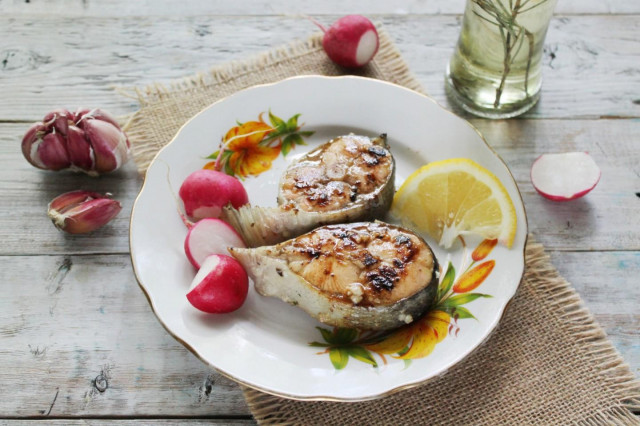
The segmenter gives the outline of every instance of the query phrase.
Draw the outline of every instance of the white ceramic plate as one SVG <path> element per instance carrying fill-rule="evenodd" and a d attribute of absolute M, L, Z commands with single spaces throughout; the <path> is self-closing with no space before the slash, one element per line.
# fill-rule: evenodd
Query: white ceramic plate
<path fill-rule="evenodd" d="M 243 90 L 212 105 L 190 120 L 158 155 L 149 168 L 132 214 L 130 234 L 131 253 L 135 274 L 159 320 L 169 332 L 201 359 L 229 377 L 262 391 L 294 399 L 351 401 L 375 398 L 417 384 L 442 373 L 461 360 L 482 343 L 497 325 L 507 304 L 516 292 L 524 270 L 524 249 L 527 233 L 526 217 L 520 194 L 508 168 L 471 125 L 438 105 L 428 97 L 393 84 L 365 78 L 305 76 Z M 275 206 L 278 179 L 288 164 L 297 156 L 333 137 L 351 132 L 373 136 L 386 131 L 397 165 L 396 187 L 400 186 L 409 174 L 427 162 L 458 157 L 470 158 L 491 171 L 502 181 L 515 205 L 518 222 L 517 234 L 512 249 L 497 245 L 486 258 L 475 263 L 492 262 L 496 265 L 486 279 L 472 292 L 488 295 L 468 302 L 458 310 L 438 317 L 435 321 L 446 321 L 444 328 L 432 322 L 427 324 L 439 332 L 439 344 L 422 338 L 422 353 L 432 351 L 426 356 L 405 361 L 397 353 L 381 355 L 366 345 L 367 336 L 343 335 L 342 344 L 330 348 L 309 346 L 312 341 L 327 344 L 317 327 L 322 325 L 298 309 L 276 299 L 261 297 L 251 288 L 244 306 L 232 314 L 208 315 L 194 309 L 184 297 L 196 272 L 184 256 L 183 243 L 187 231 L 178 214 L 175 195 L 186 176 L 208 162 L 204 158 L 216 150 L 221 139 L 238 122 L 252 121 L 269 110 L 285 120 L 298 113 L 302 130 L 315 131 L 307 140 L 308 146 L 298 146 L 285 157 L 279 154 L 268 171 L 244 181 L 252 205 Z M 426 237 L 444 268 L 450 261 L 459 273 L 470 264 L 471 253 L 481 240 L 468 239 L 466 250 L 459 242 L 446 252 Z M 347 355 L 347 365 L 333 364 L 329 353 Z M 469 312 L 477 319 L 465 318 Z"/>

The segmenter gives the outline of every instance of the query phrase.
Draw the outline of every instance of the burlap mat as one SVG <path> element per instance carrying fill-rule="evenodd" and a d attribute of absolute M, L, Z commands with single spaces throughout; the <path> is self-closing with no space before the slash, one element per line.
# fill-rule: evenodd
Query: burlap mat
<path fill-rule="evenodd" d="M 576 292 L 554 269 L 542 246 L 530 240 L 526 249 L 526 276 L 499 327 L 485 344 L 448 372 L 421 385 L 378 400 L 356 403 L 307 402 L 287 400 L 243 387 L 249 409 L 260 424 L 326 424 L 347 425 L 392 424 L 485 424 L 640 424 L 632 410 L 640 410 L 640 385 L 582 303 Z M 141 103 L 141 109 L 132 116 L 126 128 L 132 142 L 135 161 L 142 173 L 159 149 L 171 140 L 182 124 L 212 102 L 252 85 L 280 80 L 287 77 L 306 74 L 340 75 L 347 72 L 328 61 L 321 47 L 319 34 L 308 40 L 275 50 L 247 61 L 221 66 L 208 73 L 187 78 L 168 87 L 157 85 L 138 90 L 134 95 Z M 385 32 L 381 30 L 381 48 L 374 61 L 358 73 L 361 75 L 391 81 L 418 91 L 422 90 Z"/>

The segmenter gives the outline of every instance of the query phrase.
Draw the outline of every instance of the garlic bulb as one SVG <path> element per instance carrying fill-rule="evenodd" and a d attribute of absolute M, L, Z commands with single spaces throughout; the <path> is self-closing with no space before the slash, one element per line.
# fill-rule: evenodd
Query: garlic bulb
<path fill-rule="evenodd" d="M 26 133 L 22 141 L 22 150 L 25 157 L 31 164 L 37 168 L 56 171 L 66 169 L 81 171 L 93 176 L 113 171 L 117 169 L 126 162 L 129 152 L 130 144 L 126 135 L 121 129 L 115 119 L 106 112 L 99 109 L 79 109 L 75 114 L 63 109 L 57 109 L 46 115 L 42 122 L 34 123 Z"/>
<path fill-rule="evenodd" d="M 71 234 L 78 234 L 91 232 L 101 227 L 113 219 L 122 209 L 121 203 L 110 198 L 111 193 L 103 195 L 98 193 L 82 190 L 78 190 L 62 194 L 52 200 L 48 207 L 48 215 L 56 227 Z"/>

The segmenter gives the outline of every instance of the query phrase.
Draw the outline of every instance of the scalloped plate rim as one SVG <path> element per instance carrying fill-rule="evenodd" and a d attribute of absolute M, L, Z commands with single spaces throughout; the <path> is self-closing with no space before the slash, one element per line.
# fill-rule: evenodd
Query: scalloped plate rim
<path fill-rule="evenodd" d="M 416 386 L 443 374 L 450 368 L 466 358 L 479 347 L 483 345 L 496 328 L 503 316 L 506 309 L 516 292 L 523 278 L 524 272 L 524 250 L 528 236 L 526 214 L 521 195 L 511 173 L 506 164 L 478 131 L 468 122 L 442 107 L 433 99 L 426 95 L 389 82 L 361 77 L 351 76 L 328 77 L 324 76 L 296 76 L 276 82 L 249 87 L 213 103 L 192 118 L 183 125 L 172 140 L 157 153 L 148 170 L 162 158 L 163 152 L 176 143 L 187 128 L 196 120 L 217 106 L 237 97 L 256 90 L 277 88 L 294 81 L 353 82 L 357 85 L 361 84 L 372 85 L 374 92 L 377 85 L 390 87 L 395 91 L 417 96 L 433 104 L 443 113 L 451 115 L 474 131 L 487 150 L 499 161 L 511 180 L 516 194 L 510 193 L 517 209 L 522 214 L 519 218 L 517 243 L 512 250 L 520 247 L 522 252 L 522 268 L 506 301 L 489 323 L 488 330 L 479 342 L 447 366 L 431 373 L 426 377 L 418 377 L 414 380 L 364 395 L 355 395 L 349 396 L 330 394 L 299 394 L 294 391 L 284 391 L 262 383 L 257 383 L 249 377 L 231 373 L 214 362 L 195 345 L 177 333 L 172 328 L 158 312 L 158 305 L 149 288 L 140 277 L 141 266 L 136 258 L 137 247 L 134 238 L 134 222 L 136 218 L 136 210 L 149 184 L 147 175 L 132 208 L 130 231 L 130 250 L 134 274 L 154 313 L 167 332 L 205 363 L 215 368 L 223 375 L 251 388 L 274 395 L 296 400 L 335 401 L 360 401 L 374 399 Z M 330 86 L 334 83 L 326 83 Z"/>

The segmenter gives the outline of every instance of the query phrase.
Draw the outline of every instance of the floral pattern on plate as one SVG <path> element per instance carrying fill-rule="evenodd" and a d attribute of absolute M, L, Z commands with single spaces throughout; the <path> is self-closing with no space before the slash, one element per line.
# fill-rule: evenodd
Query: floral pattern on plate
<path fill-rule="evenodd" d="M 268 111 L 269 124 L 263 120 L 264 113 L 260 113 L 257 121 L 237 122 L 237 125 L 228 130 L 222 139 L 219 149 L 206 158 L 214 160 L 206 164 L 203 168 L 222 171 L 232 176 L 236 176 L 242 179 L 250 175 L 256 176 L 270 169 L 273 161 L 282 153 L 284 157 L 297 145 L 307 145 L 303 138 L 313 135 L 314 131 L 301 131 L 302 125 L 298 125 L 298 119 L 301 114 L 295 114 L 286 121 Z"/>

